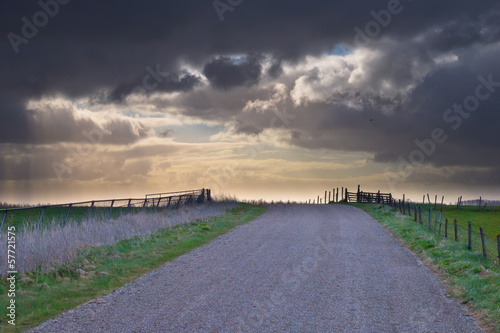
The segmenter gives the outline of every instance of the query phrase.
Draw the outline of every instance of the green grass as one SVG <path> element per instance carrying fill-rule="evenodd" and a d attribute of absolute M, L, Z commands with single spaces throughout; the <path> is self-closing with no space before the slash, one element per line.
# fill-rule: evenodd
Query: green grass
<path fill-rule="evenodd" d="M 89 300 L 105 294 L 137 278 L 167 262 L 197 247 L 208 243 L 237 226 L 253 220 L 265 212 L 265 207 L 246 204 L 242 204 L 236 208 L 229 210 L 225 215 L 209 219 L 208 222 L 181 225 L 168 229 L 163 229 L 148 237 L 136 237 L 122 241 L 114 245 L 95 248 L 87 248 L 79 252 L 78 259 L 70 265 L 58 269 L 48 274 L 38 275 L 34 272 L 20 277 L 17 287 L 16 308 L 17 312 L 16 329 L 8 324 L 5 312 L 7 304 L 7 285 L 4 278 L 0 285 L 0 332 L 21 332 L 33 327 L 61 313 L 77 306 Z"/>
<path fill-rule="evenodd" d="M 500 234 L 500 207 L 488 207 L 484 210 L 480 210 L 477 206 L 464 206 L 459 209 L 456 208 L 456 204 L 452 206 L 448 205 L 443 205 L 443 218 L 447 218 L 451 221 L 456 218 L 458 224 L 463 228 L 467 228 L 468 221 L 472 221 L 472 226 L 476 231 L 481 225 L 484 229 L 485 233 L 491 240 L 496 242 L 496 236 Z M 424 206 L 426 211 L 432 206 L 428 204 Z M 437 206 L 437 211 L 440 211 L 440 205 Z M 434 212 L 434 205 L 432 205 L 433 210 Z"/>
<path fill-rule="evenodd" d="M 487 237 L 492 241 L 496 242 L 496 236 L 500 234 L 500 210 L 496 208 L 488 208 L 483 211 L 476 207 L 467 206 L 461 207 L 458 211 L 455 207 L 449 206 L 443 207 L 443 216 L 451 220 L 453 219 L 457 219 L 458 224 L 466 228 L 468 221 L 471 221 L 473 228 L 477 230 L 481 226 L 482 226 Z"/>
<path fill-rule="evenodd" d="M 500 333 L 500 267 L 495 260 L 484 258 L 476 252 L 468 250 L 464 243 L 451 240 L 445 240 L 428 230 L 425 226 L 415 222 L 412 218 L 398 214 L 387 206 L 372 204 L 350 204 L 356 207 L 361 208 L 376 219 L 413 251 L 423 257 L 425 262 L 429 263 L 440 272 L 440 274 L 448 286 L 450 295 L 461 300 L 463 304 L 467 304 L 483 322 L 487 327 Z M 489 215 L 469 210 L 463 209 L 463 217 L 476 217 Z M 449 211 L 442 209 L 445 216 Z M 492 224 L 496 225 L 493 217 Z M 453 209 L 450 209 L 449 213 L 453 213 Z"/>
<path fill-rule="evenodd" d="M 479 227 L 483 226 L 485 237 L 486 248 L 489 256 L 493 257 L 498 256 L 497 237 L 500 233 L 500 211 L 495 207 L 491 207 L 481 211 L 478 207 L 464 206 L 459 209 L 454 206 L 449 206 L 445 205 L 443 208 L 443 225 L 446 218 L 448 218 L 450 228 L 448 232 L 452 233 L 453 223 L 456 218 L 459 231 L 459 238 L 461 242 L 466 243 L 468 231 L 468 221 L 471 221 L 472 229 L 472 241 L 474 249 L 482 252 L 482 248 Z M 436 211 L 440 213 L 440 206 L 435 210 L 433 205 L 427 204 L 423 206 L 422 213 L 423 224 L 428 223 L 428 211 L 432 206 L 432 225 L 434 226 L 436 215 Z"/>

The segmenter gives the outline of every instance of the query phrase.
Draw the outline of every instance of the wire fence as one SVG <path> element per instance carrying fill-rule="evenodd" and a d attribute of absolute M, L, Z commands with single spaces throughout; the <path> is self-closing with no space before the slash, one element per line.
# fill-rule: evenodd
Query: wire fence
<path fill-rule="evenodd" d="M 423 196 L 421 204 L 414 202 L 407 201 L 403 193 L 403 200 L 396 200 L 391 193 L 371 192 L 365 192 L 361 190 L 361 186 L 359 184 L 356 192 L 349 192 L 347 188 L 341 187 L 340 192 L 338 187 L 333 189 L 333 191 L 324 191 L 324 200 L 322 195 L 318 195 L 316 199 L 310 200 L 305 202 L 311 204 L 324 204 L 340 202 L 372 203 L 385 204 L 399 211 L 403 214 L 412 216 L 416 222 L 426 226 L 430 230 L 438 237 L 445 239 L 452 239 L 458 242 L 465 243 L 469 249 L 482 258 L 486 258 L 493 259 L 498 265 L 500 258 L 500 235 L 496 235 L 498 228 L 490 222 L 482 226 L 467 220 L 459 220 L 443 215 L 444 197 L 443 195 L 439 203 L 437 194 L 433 198 L 433 203 L 429 194 Z M 462 200 L 461 195 L 457 201 L 457 211 L 466 211 L 465 206 L 469 212 L 497 212 L 496 207 L 500 202 L 495 200 L 486 200 L 481 197 L 476 200 Z M 452 215 L 447 212 L 446 215 Z M 486 209 L 489 205 L 490 209 Z"/>
<path fill-rule="evenodd" d="M 393 199 L 388 205 L 401 213 L 413 217 L 414 221 L 424 226 L 434 233 L 434 235 L 443 239 L 448 239 L 465 244 L 469 250 L 474 251 L 479 256 L 483 258 L 500 259 L 500 235 L 496 235 L 496 242 L 494 235 L 487 235 L 482 226 L 473 225 L 472 221 L 458 221 L 457 219 L 444 217 L 442 212 L 433 208 L 430 204 L 427 210 L 425 206 L 413 203 Z M 499 260 L 495 260 L 498 265 Z"/>
<path fill-rule="evenodd" d="M 0 209 L 0 236 L 6 226 L 16 226 L 17 231 L 27 226 L 31 227 L 35 226 L 38 229 L 52 222 L 56 222 L 63 226 L 71 222 L 80 222 L 85 220 L 100 219 L 109 219 L 116 218 L 124 214 L 135 213 L 142 211 L 155 211 L 161 209 L 174 209 L 184 205 L 194 204 L 196 203 L 200 204 L 206 201 L 211 201 L 211 189 L 200 189 L 185 191 L 148 194 L 143 198 L 111 199 L 105 200 L 97 200 L 51 205 L 45 205 L 30 207 L 10 208 Z"/>

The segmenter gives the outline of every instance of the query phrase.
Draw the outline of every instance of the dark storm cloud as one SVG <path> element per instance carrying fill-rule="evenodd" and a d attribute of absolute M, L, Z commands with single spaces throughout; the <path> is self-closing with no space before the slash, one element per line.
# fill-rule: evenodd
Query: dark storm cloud
<path fill-rule="evenodd" d="M 291 133 L 289 141 L 296 145 L 313 149 L 323 148 L 347 151 L 361 151 L 374 153 L 375 161 L 386 163 L 400 163 L 400 155 L 408 162 L 413 151 L 420 151 L 425 154 L 425 163 L 438 167 L 448 167 L 452 168 L 457 166 L 490 168 L 486 171 L 473 171 L 479 173 L 494 172 L 500 164 L 500 133 L 497 129 L 500 118 L 500 69 L 496 63 L 496 57 L 500 56 L 500 47 L 480 55 L 474 51 L 475 61 L 470 60 L 471 55 L 464 54 L 463 58 L 469 58 L 466 66 L 460 63 L 438 70 L 424 80 L 412 95 L 412 100 L 400 106 L 391 114 L 385 114 L 376 109 L 366 107 L 360 111 L 338 106 L 318 105 L 309 108 L 307 113 L 298 113 L 298 117 L 290 125 Z M 483 86 L 479 91 L 486 100 L 480 101 L 476 111 L 469 112 L 463 105 L 465 101 L 474 102 L 478 86 Z M 444 143 L 430 142 L 434 129 L 442 129 L 447 138 Z M 463 116 L 453 111 L 455 105 L 462 105 Z M 488 91 L 482 83 L 492 81 Z M 323 112 L 323 108 L 330 108 L 330 112 Z M 491 177 L 497 184 L 498 177 Z"/>
<path fill-rule="evenodd" d="M 233 121 L 238 132 L 255 135 L 273 126 L 274 109 L 242 111 L 245 101 L 270 98 L 268 93 L 258 85 L 266 79 L 284 80 L 290 91 L 297 83 L 284 76 L 283 67 L 300 63 L 305 57 L 330 53 L 339 42 L 353 47 L 357 28 L 366 33 L 370 23 L 385 16 L 377 34 L 362 46 L 381 52 L 382 58 L 367 59 L 361 80 L 346 92 L 337 86 L 317 87 L 335 91 L 327 100 L 296 106 L 289 100 L 278 103 L 279 108 L 285 108 L 297 116 L 287 124 L 281 124 L 290 134 L 289 142 L 300 147 L 372 152 L 379 162 L 397 162 L 399 155 L 408 156 L 415 147 L 414 140 L 424 140 L 435 127 L 445 127 L 450 138 L 427 160 L 437 166 L 475 166 L 492 167 L 499 164 L 500 138 L 495 126 L 499 121 L 500 90 L 482 103 L 480 109 L 465 120 L 459 130 L 450 130 L 450 123 L 443 123 L 443 113 L 455 103 L 460 103 L 475 90 L 478 76 L 492 74 L 495 81 L 500 81 L 498 42 L 500 38 L 500 6 L 496 0 L 470 1 L 443 0 L 431 2 L 419 1 L 402 1 L 397 4 L 401 10 L 387 19 L 387 8 L 396 0 L 356 1 L 246 1 L 225 14 L 222 23 L 210 1 L 183 1 L 128 2 L 114 1 L 71 1 L 64 5 L 56 5 L 57 11 L 42 27 L 31 29 L 31 36 L 23 36 L 23 28 L 42 8 L 38 2 L 3 1 L 0 7 L 0 30 L 3 36 L 0 46 L 0 143 L 45 143 L 82 141 L 82 129 L 102 126 L 89 119 L 76 118 L 73 114 L 55 111 L 36 114 L 26 108 L 28 100 L 61 95 L 71 98 L 91 97 L 107 91 L 101 101 L 120 101 L 138 86 L 144 87 L 144 77 L 151 74 L 147 67 L 165 74 L 154 89 L 145 92 L 180 92 L 184 115 L 206 120 Z M 145 137 L 149 129 L 138 124 L 120 120 L 111 120 L 103 129 L 108 143 L 127 144 Z M 192 89 L 207 81 L 185 69 L 183 63 L 204 73 L 209 85 L 205 90 Z M 441 56 L 455 56 L 459 59 L 450 65 L 436 66 L 433 62 Z M 321 77 L 311 68 L 308 84 L 321 84 Z M 26 40 L 13 46 L 7 36 L 11 32 Z M 264 71 L 263 60 L 253 54 L 271 56 L 271 66 Z M 351 101 L 361 108 L 350 108 L 344 101 Z M 41 0 L 54 6 L 56 0 Z"/>
<path fill-rule="evenodd" d="M 282 63 L 281 59 L 276 59 L 269 68 L 267 72 L 270 77 L 274 78 L 278 78 L 283 72 Z"/>
<path fill-rule="evenodd" d="M 497 11 L 480 15 L 477 19 L 465 18 L 459 18 L 446 24 L 440 28 L 429 31 L 427 38 L 429 47 L 440 52 L 444 52 L 459 48 L 464 48 L 476 44 L 487 44 L 496 42 L 500 40 L 500 12 Z"/>
<path fill-rule="evenodd" d="M 259 57 L 253 56 L 247 56 L 242 59 L 232 59 L 228 57 L 220 57 L 209 62 L 205 66 L 203 72 L 212 85 L 217 88 L 226 90 L 234 87 L 247 86 L 251 86 L 257 84 L 261 76 L 262 67 L 259 62 Z"/>
<path fill-rule="evenodd" d="M 315 1 L 305 2 L 275 1 L 258 1 L 246 2 L 226 14 L 225 22 L 220 21 L 210 1 L 177 1 L 147 3 L 110 1 L 102 2 L 93 1 L 79 2 L 74 1 L 60 6 L 57 14 L 48 20 L 27 43 L 19 45 L 19 53 L 15 54 L 7 37 L 3 38 L 0 51 L 3 60 L 0 67 L 3 74 L 0 84 L 3 92 L 14 89 L 21 93 L 24 99 L 56 91 L 72 97 L 84 96 L 94 93 L 102 88 L 116 89 L 146 75 L 144 67 L 162 64 L 162 69 L 167 72 L 177 72 L 181 58 L 201 67 L 216 55 L 248 53 L 270 53 L 281 59 L 297 59 L 308 54 L 317 54 L 331 49 L 340 42 L 352 43 L 355 35 L 353 28 L 357 26 L 364 28 L 365 24 L 374 19 L 370 14 L 371 10 L 378 11 L 387 8 L 388 1 L 369 1 L 352 3 Z M 435 25 L 439 26 L 447 24 L 458 16 L 479 17 L 498 5 L 497 1 L 489 0 L 474 3 L 448 0 L 435 2 L 430 6 L 423 2 L 401 2 L 404 9 L 383 32 L 383 36 L 401 38 L 415 35 Z M 36 3 L 3 2 L 1 14 L 1 31 L 4 37 L 11 32 L 22 36 L 23 16 L 32 23 L 34 15 L 43 9 Z"/>
<path fill-rule="evenodd" d="M 116 103 L 124 103 L 126 97 L 134 93 L 140 93 L 169 92 L 186 92 L 192 90 L 193 88 L 201 83 L 200 77 L 185 72 L 182 76 L 175 74 L 159 75 L 153 76 L 149 75 L 129 83 L 121 84 L 114 88 L 109 95 L 105 97 L 104 102 L 101 98 L 101 102 Z"/>

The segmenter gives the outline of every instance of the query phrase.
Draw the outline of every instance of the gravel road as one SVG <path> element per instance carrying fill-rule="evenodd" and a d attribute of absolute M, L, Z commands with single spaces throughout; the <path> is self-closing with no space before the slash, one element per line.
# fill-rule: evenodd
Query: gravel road
<path fill-rule="evenodd" d="M 37 327 L 31 332 L 466 332 L 480 332 L 472 318 L 466 315 L 466 309 L 457 302 L 447 297 L 439 280 L 410 252 L 404 248 L 378 223 L 359 209 L 341 205 L 272 205 L 267 213 L 256 220 L 241 226 L 222 236 L 212 243 L 188 253 L 106 296 L 87 303 Z"/>

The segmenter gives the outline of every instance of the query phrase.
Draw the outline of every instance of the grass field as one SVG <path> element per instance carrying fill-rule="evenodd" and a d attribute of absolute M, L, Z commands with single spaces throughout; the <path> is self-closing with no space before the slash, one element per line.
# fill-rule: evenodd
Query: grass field
<path fill-rule="evenodd" d="M 492 207 L 481 210 L 476 206 L 464 206 L 459 209 L 455 206 L 443 205 L 443 218 L 446 217 L 450 220 L 457 219 L 458 224 L 466 228 L 468 221 L 471 221 L 474 228 L 478 228 L 482 225 L 487 235 L 496 239 L 496 235 L 500 234 L 500 207 Z M 434 205 L 424 205 L 426 212 L 432 206 L 434 212 Z M 437 211 L 440 211 L 440 205 L 437 206 Z"/>
<path fill-rule="evenodd" d="M 69 265 L 56 269 L 49 273 L 39 275 L 35 272 L 21 276 L 17 286 L 16 308 L 17 312 L 16 329 L 6 323 L 5 311 L 7 303 L 7 297 L 0 298 L 0 332 L 21 332 L 37 325 L 42 322 L 89 300 L 105 294 L 135 279 L 169 261 L 201 245 L 206 244 L 237 226 L 252 220 L 256 218 L 265 212 L 265 207 L 246 204 L 242 204 L 223 215 L 201 223 L 194 222 L 160 230 L 148 236 L 139 236 L 121 241 L 111 246 L 89 247 L 80 251 L 76 260 Z M 7 286 L 4 278 L 0 284 L 0 294 L 5 295 Z"/>
<path fill-rule="evenodd" d="M 479 234 L 479 227 L 483 227 L 484 230 L 488 255 L 494 257 L 498 256 L 497 235 L 500 235 L 500 210 L 496 207 L 492 207 L 481 210 L 476 206 L 464 206 L 459 209 L 455 206 L 445 205 L 443 207 L 443 224 L 446 218 L 448 218 L 449 224 L 449 232 L 452 232 L 454 218 L 457 219 L 457 224 L 459 228 L 459 238 L 460 242 L 467 243 L 467 236 L 468 222 L 471 221 L 473 237 L 473 248 L 477 251 L 481 251 L 481 242 Z M 432 208 L 433 222 L 435 221 L 435 212 L 434 205 L 423 205 L 422 216 L 424 222 L 428 222 L 428 212 L 430 208 Z M 440 205 L 437 205 L 437 212 L 440 212 Z"/>
<path fill-rule="evenodd" d="M 474 252 L 469 250 L 463 242 L 456 242 L 451 239 L 446 240 L 436 235 L 433 231 L 429 231 L 426 225 L 422 225 L 414 222 L 413 218 L 401 215 L 387 206 L 374 204 L 349 204 L 362 209 L 384 225 L 393 235 L 401 240 L 403 244 L 419 255 L 422 261 L 433 269 L 437 270 L 448 287 L 448 293 L 453 297 L 460 299 L 463 304 L 467 304 L 472 310 L 474 317 L 482 322 L 487 332 L 500 332 L 500 267 L 495 259 L 486 259 Z M 475 218 L 481 221 L 490 221 L 493 226 L 490 230 L 494 232 L 496 225 L 495 214 L 474 212 L 474 209 L 463 209 L 462 219 Z M 455 214 L 454 210 L 449 207 L 443 213 L 455 217 L 461 213 Z M 490 215 L 490 219 L 484 218 Z"/>

